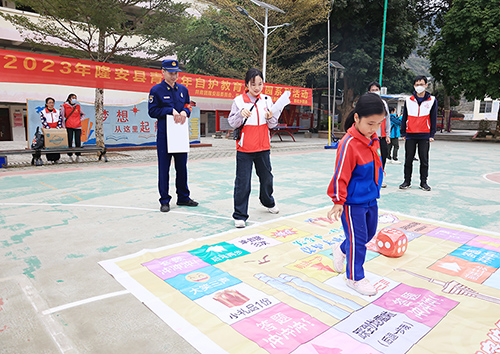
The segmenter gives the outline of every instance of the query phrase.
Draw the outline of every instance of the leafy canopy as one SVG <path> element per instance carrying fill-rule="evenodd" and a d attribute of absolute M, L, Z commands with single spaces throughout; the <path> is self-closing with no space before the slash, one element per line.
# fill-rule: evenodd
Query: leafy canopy
<path fill-rule="evenodd" d="M 441 35 L 439 39 L 430 50 L 431 72 L 436 79 L 442 81 L 448 92 L 457 97 L 463 94 L 467 99 L 471 100 L 476 98 L 481 99 L 486 96 L 496 99 L 500 97 L 500 0 L 454 0 L 451 8 L 445 16 L 445 23 L 442 28 Z"/>

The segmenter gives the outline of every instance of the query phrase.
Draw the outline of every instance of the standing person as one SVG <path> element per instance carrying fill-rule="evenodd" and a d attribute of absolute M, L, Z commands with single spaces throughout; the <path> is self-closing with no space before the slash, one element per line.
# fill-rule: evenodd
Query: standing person
<path fill-rule="evenodd" d="M 400 132 L 401 118 L 396 116 L 396 107 L 390 108 L 391 131 L 390 135 L 391 141 L 388 147 L 388 159 L 393 162 L 391 163 L 398 164 L 402 163 L 398 159 L 399 141 L 399 137 L 401 136 Z"/>
<path fill-rule="evenodd" d="M 414 81 L 414 90 L 413 95 L 406 99 L 401 124 L 401 134 L 405 140 L 404 182 L 398 187 L 401 189 L 407 189 L 411 187 L 411 182 L 413 166 L 413 162 L 417 148 L 420 161 L 420 189 L 427 191 L 431 191 L 431 187 L 427 184 L 429 164 L 429 158 L 430 142 L 434 141 L 434 137 L 437 127 L 437 102 L 436 98 L 426 91 L 428 84 L 426 76 L 417 76 Z"/>
<path fill-rule="evenodd" d="M 188 177 L 187 168 L 187 152 L 183 153 L 169 153 L 167 141 L 167 115 L 173 115 L 175 124 L 187 124 L 187 119 L 191 113 L 190 99 L 188 89 L 183 85 L 176 82 L 181 71 L 178 67 L 178 60 L 163 60 L 161 69 L 165 80 L 151 88 L 149 96 L 148 112 L 150 117 L 157 119 L 157 135 L 158 177 L 158 182 L 160 198 L 159 200 L 161 213 L 170 211 L 169 178 L 169 173 L 172 157 L 174 158 L 176 174 L 176 183 L 177 205 L 182 206 L 197 207 L 198 203 L 190 198 L 190 193 L 187 182 Z"/>
<path fill-rule="evenodd" d="M 81 133 L 82 129 L 81 122 L 85 117 L 84 113 L 81 111 L 81 107 L 77 102 L 77 98 L 76 94 L 70 93 L 67 99 L 63 105 L 61 109 L 62 114 L 65 119 L 64 125 L 67 129 L 68 141 L 68 146 L 71 148 L 73 144 L 73 137 L 75 142 L 75 147 L 81 147 Z M 81 152 L 76 152 L 76 162 L 80 162 Z M 73 161 L 73 153 L 68 153 L 69 158 L 72 163 Z"/>
<path fill-rule="evenodd" d="M 62 128 L 63 124 L 63 119 L 60 111 L 54 108 L 55 100 L 51 97 L 47 97 L 45 101 L 45 107 L 40 113 L 40 117 L 43 128 L 48 129 L 58 129 Z M 46 155 L 47 161 L 51 161 L 53 163 L 58 163 L 60 158 L 60 153 L 47 153 Z"/>
<path fill-rule="evenodd" d="M 344 260 L 346 260 L 346 285 L 364 295 L 374 295 L 378 292 L 365 276 L 363 267 L 366 253 L 366 244 L 372 239 L 376 232 L 378 219 L 378 211 L 377 200 L 380 196 L 380 190 L 383 176 L 383 172 L 379 140 L 376 133 L 385 119 L 387 113 L 382 99 L 377 95 L 370 93 L 365 93 L 358 101 L 355 108 L 346 119 L 345 126 L 347 133 L 340 142 L 338 147 L 334 174 L 327 192 L 332 199 L 334 205 L 327 215 L 329 219 L 337 220 L 340 216 L 346 238 L 342 243 L 333 246 L 333 267 L 336 272 L 344 273 Z"/>
<path fill-rule="evenodd" d="M 390 142 L 390 133 L 391 125 L 388 105 L 387 105 L 386 101 L 382 99 L 382 101 L 386 110 L 386 118 L 383 122 L 381 126 L 377 131 L 377 135 L 379 139 L 382 159 L 383 168 L 385 169 L 386 160 L 388 155 L 388 145 Z M 381 87 L 378 82 L 372 81 L 368 86 L 368 92 L 374 93 L 380 96 L 381 94 Z M 387 185 L 384 180 L 382 183 L 382 188 L 386 188 Z"/>
<path fill-rule="evenodd" d="M 271 97 L 261 93 L 263 89 L 263 73 L 259 70 L 254 68 L 247 71 L 245 78 L 245 92 L 234 99 L 228 121 L 233 128 L 241 128 L 241 134 L 236 143 L 237 150 L 236 165 L 236 174 L 234 190 L 234 207 L 233 218 L 237 228 L 245 228 L 248 217 L 248 203 L 251 189 L 252 167 L 254 165 L 260 184 L 259 198 L 262 205 L 272 214 L 278 214 L 279 210 L 273 197 L 273 178 L 270 160 L 270 138 L 269 129 L 277 126 L 279 115 L 275 117 L 269 109 L 273 103 Z"/>

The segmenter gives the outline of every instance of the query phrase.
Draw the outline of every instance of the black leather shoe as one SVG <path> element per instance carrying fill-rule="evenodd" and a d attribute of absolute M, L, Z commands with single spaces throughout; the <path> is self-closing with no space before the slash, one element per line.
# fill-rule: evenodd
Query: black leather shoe
<path fill-rule="evenodd" d="M 405 181 L 405 182 L 402 183 L 399 187 L 399 189 L 406 189 L 411 188 L 411 184 L 410 183 Z"/>
<path fill-rule="evenodd" d="M 168 203 L 166 204 L 162 204 L 160 208 L 160 211 L 163 212 L 168 212 L 170 211 L 170 207 Z"/>
<path fill-rule="evenodd" d="M 185 206 L 194 207 L 198 206 L 199 203 L 191 199 L 187 199 L 189 200 L 181 202 L 179 201 L 178 200 L 177 205 L 181 206 Z"/>
<path fill-rule="evenodd" d="M 431 187 L 425 182 L 422 182 L 420 185 L 420 189 L 424 190 L 425 191 L 431 191 Z"/>

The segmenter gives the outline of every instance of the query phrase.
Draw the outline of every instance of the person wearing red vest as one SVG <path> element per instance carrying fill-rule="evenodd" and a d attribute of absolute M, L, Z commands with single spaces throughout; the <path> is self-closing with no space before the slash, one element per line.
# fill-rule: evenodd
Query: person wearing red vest
<path fill-rule="evenodd" d="M 68 140 L 68 146 L 71 148 L 73 144 L 73 136 L 75 141 L 75 147 L 81 147 L 81 133 L 82 129 L 81 122 L 85 116 L 81 109 L 80 105 L 77 102 L 77 96 L 71 92 L 68 96 L 66 101 L 63 105 L 61 109 L 63 116 L 65 119 L 65 126 L 67 130 Z M 79 162 L 81 154 L 82 153 L 76 152 L 76 162 Z M 73 162 L 72 153 L 67 153 L 72 163 Z"/>
<path fill-rule="evenodd" d="M 427 77 L 423 76 L 417 76 L 414 81 L 414 90 L 413 95 L 407 98 L 405 103 L 401 125 L 401 135 L 405 140 L 405 151 L 404 182 L 398 187 L 401 189 L 407 189 L 411 187 L 411 182 L 413 161 L 417 148 L 420 161 L 420 189 L 430 192 L 431 188 L 427 183 L 429 164 L 429 158 L 430 142 L 434 141 L 434 136 L 436 132 L 437 120 L 437 99 L 424 90 L 428 87 Z"/>
<path fill-rule="evenodd" d="M 260 183 L 260 191 L 259 198 L 261 203 L 270 213 L 277 214 L 279 210 L 272 195 L 273 191 L 273 176 L 271 172 L 270 153 L 270 138 L 269 129 L 277 126 L 279 115 L 274 116 L 270 109 L 273 104 L 271 97 L 261 93 L 263 89 L 263 73 L 257 69 L 251 69 L 246 72 L 245 80 L 246 92 L 238 96 L 234 99 L 228 121 L 233 128 L 241 128 L 240 138 L 236 142 L 237 152 L 235 185 L 234 190 L 234 209 L 233 216 L 236 228 L 245 228 L 248 217 L 248 204 L 251 188 L 252 168 L 254 164 Z"/>
<path fill-rule="evenodd" d="M 383 168 L 385 169 L 386 162 L 388 154 L 388 145 L 390 142 L 390 130 L 391 126 L 390 119 L 389 108 L 386 101 L 383 98 L 382 101 L 387 113 L 385 119 L 382 123 L 381 127 L 377 131 L 377 135 L 379 139 L 381 152 L 382 162 Z M 372 81 L 368 86 L 368 92 L 374 93 L 380 96 L 381 94 L 381 87 L 378 82 Z M 383 180 L 381 187 L 386 189 L 387 185 Z"/>
<path fill-rule="evenodd" d="M 51 97 L 47 97 L 45 101 L 45 107 L 40 113 L 40 117 L 43 128 L 48 129 L 58 129 L 62 128 L 63 124 L 62 125 L 63 120 L 61 112 L 54 108 L 55 99 Z M 55 163 L 59 163 L 60 153 L 47 153 L 46 156 L 47 160 Z"/>

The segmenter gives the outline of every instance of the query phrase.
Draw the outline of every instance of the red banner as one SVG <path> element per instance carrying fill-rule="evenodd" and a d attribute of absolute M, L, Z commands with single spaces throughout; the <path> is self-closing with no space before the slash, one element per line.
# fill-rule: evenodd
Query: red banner
<path fill-rule="evenodd" d="M 129 91 L 148 92 L 153 85 L 160 83 L 163 79 L 162 71 L 146 68 L 97 62 L 91 61 L 24 52 L 0 50 L 1 82 L 21 83 L 54 84 Z M 192 97 L 206 97 L 232 99 L 244 91 L 244 81 L 217 77 L 190 74 L 181 72 L 177 81 L 187 87 Z M 270 84 L 265 83 L 263 93 L 271 96 L 275 102 L 285 90 L 291 91 L 291 104 L 298 105 L 312 105 L 312 89 Z"/>

